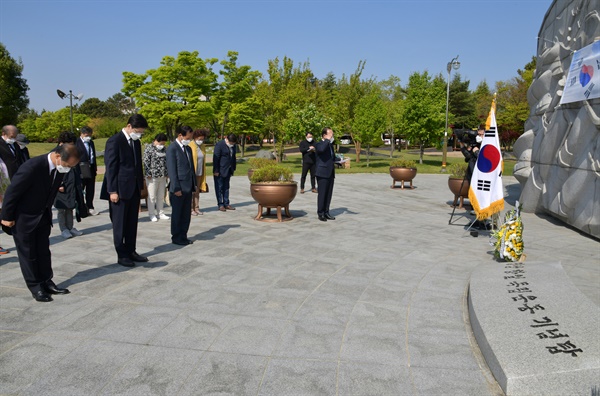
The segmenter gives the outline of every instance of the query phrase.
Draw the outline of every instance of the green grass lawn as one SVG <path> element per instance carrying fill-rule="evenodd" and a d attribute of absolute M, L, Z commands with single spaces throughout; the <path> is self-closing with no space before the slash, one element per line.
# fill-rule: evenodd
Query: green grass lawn
<path fill-rule="evenodd" d="M 376 153 L 386 155 L 385 157 L 372 155 L 368 162 L 365 154 L 361 155 L 360 163 L 355 162 L 356 155 L 352 154 L 346 154 L 343 156 L 352 160 L 351 165 L 349 169 L 335 169 L 338 174 L 359 173 L 389 173 L 389 148 L 377 148 L 372 151 Z M 399 157 L 414 160 L 417 164 L 418 173 L 425 174 L 436 174 L 441 173 L 442 159 L 441 155 L 434 155 L 425 153 L 423 160 L 423 164 L 419 164 L 419 155 L 417 150 L 404 150 L 401 152 L 395 152 L 393 157 Z M 31 157 L 47 153 L 55 147 L 55 143 L 32 143 L 28 146 Z M 301 156 L 298 154 L 289 154 L 283 164 L 290 166 L 294 173 L 301 173 Z M 516 160 L 506 160 L 504 167 L 504 175 L 512 176 Z M 237 168 L 236 175 L 242 175 L 246 174 L 249 168 L 249 164 L 245 161 L 238 163 Z M 94 141 L 97 152 L 104 151 L 107 138 L 94 139 Z M 457 157 L 447 156 L 447 165 L 455 163 L 464 163 L 463 156 Z M 246 151 L 245 154 L 246 159 L 255 155 L 257 151 Z M 104 157 L 98 157 L 98 166 L 104 165 Z M 207 154 L 212 153 L 212 146 L 207 147 Z M 272 146 L 265 145 L 263 149 L 272 150 Z M 210 162 L 206 164 L 209 169 L 213 166 Z M 101 182 L 102 178 L 99 174 L 99 179 Z"/>

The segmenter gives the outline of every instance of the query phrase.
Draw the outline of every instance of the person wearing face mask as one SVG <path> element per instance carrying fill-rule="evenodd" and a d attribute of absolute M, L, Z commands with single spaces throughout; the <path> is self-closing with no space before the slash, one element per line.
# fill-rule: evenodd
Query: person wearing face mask
<path fill-rule="evenodd" d="M 170 218 L 163 212 L 164 204 L 164 200 L 166 188 L 167 172 L 166 144 L 168 139 L 165 133 L 158 133 L 151 144 L 146 145 L 143 158 L 144 170 L 148 192 L 148 214 L 152 222 L 156 222 L 159 220 L 167 220 Z"/>
<path fill-rule="evenodd" d="M 236 150 L 237 136 L 234 134 L 229 134 L 226 138 L 218 142 L 215 146 L 213 156 L 213 172 L 215 187 L 215 191 L 219 210 L 224 212 L 227 210 L 236 210 L 230 204 L 229 195 L 230 183 L 230 179 L 233 175 L 236 169 Z"/>
<path fill-rule="evenodd" d="M 335 220 L 334 216 L 330 215 L 330 204 L 332 197 L 333 188 L 335 177 L 334 161 L 335 157 L 333 146 L 334 137 L 332 129 L 326 126 L 322 131 L 322 141 L 318 142 L 316 146 L 316 175 L 318 186 L 318 200 L 317 213 L 320 221 Z"/>
<path fill-rule="evenodd" d="M 23 276 L 27 286 L 31 292 L 34 299 L 40 302 L 47 302 L 52 301 L 51 295 L 58 294 L 68 294 L 69 290 L 59 287 L 52 281 L 53 275 L 49 242 L 49 238 L 52 225 L 52 204 L 65 175 L 71 168 L 76 167 L 79 161 L 79 152 L 74 144 L 67 143 L 59 146 L 53 151 L 46 155 L 36 156 L 22 165 L 12 179 L 4 197 L 1 214 L 1 220 L 2 228 L 13 236 Z"/>
<path fill-rule="evenodd" d="M 27 137 L 23 134 L 19 133 L 16 138 L 16 142 L 18 145 L 20 149 L 21 155 L 21 163 L 23 163 L 31 158 L 27 146 L 30 142 Z"/>
<path fill-rule="evenodd" d="M 314 193 L 318 192 L 315 187 L 316 159 L 315 148 L 315 144 L 312 133 L 306 131 L 306 138 L 299 144 L 299 149 L 302 154 L 302 170 L 300 184 L 301 189 L 300 193 L 303 194 L 304 190 L 307 173 L 310 171 L 311 190 Z"/>
<path fill-rule="evenodd" d="M 194 243 L 187 237 L 191 218 L 191 214 L 190 210 L 192 199 L 192 194 L 196 187 L 196 180 L 191 148 L 189 146 L 192 142 L 193 132 L 192 128 L 188 126 L 179 126 L 176 140 L 167 148 L 167 168 L 169 179 L 169 197 L 171 204 L 172 211 L 171 216 L 171 225 L 172 243 L 179 245 L 186 245 Z"/>
<path fill-rule="evenodd" d="M 83 202 L 82 183 L 78 168 L 68 171 L 65 175 L 61 184 L 54 202 L 54 205 L 57 210 L 57 218 L 61 235 L 65 240 L 75 236 L 80 236 L 84 233 L 74 228 L 74 219 L 73 212 L 77 207 L 81 208 Z M 59 135 L 58 142 L 58 146 L 63 145 L 68 143 L 72 144 L 76 144 L 77 138 L 72 132 L 64 132 Z M 81 222 L 81 217 L 77 215 L 77 220 Z M 62 170 L 57 166 L 58 172 Z"/>
<path fill-rule="evenodd" d="M 10 179 L 12 178 L 20 166 L 23 162 L 20 148 L 16 141 L 18 130 L 14 125 L 7 125 L 2 127 L 2 135 L 0 141 L 0 157 L 6 165 Z"/>
<path fill-rule="evenodd" d="M 204 142 L 205 142 L 209 132 L 206 128 L 194 130 L 193 137 L 193 141 L 189 146 L 192 151 L 195 172 L 196 182 L 197 189 L 193 192 L 191 212 L 192 217 L 204 214 L 199 210 L 199 201 L 200 193 L 208 193 L 208 186 L 206 182 L 206 154 Z"/>
<path fill-rule="evenodd" d="M 134 262 L 147 262 L 148 258 L 136 253 L 137 232 L 141 191 L 143 187 L 143 174 L 141 144 L 139 140 L 148 126 L 146 119 L 140 114 L 134 114 L 128 119 L 127 126 L 107 140 L 105 150 L 105 173 L 100 198 L 109 200 L 109 212 L 113 227 L 113 237 L 115 249 L 117 253 L 117 263 L 123 266 L 130 267 L 136 266 Z"/>
<path fill-rule="evenodd" d="M 84 194 L 84 201 L 88 209 L 88 213 L 91 215 L 98 215 L 99 213 L 94 208 L 93 199 L 94 199 L 97 170 L 96 154 L 95 145 L 92 139 L 93 129 L 86 126 L 81 128 L 80 136 L 76 143 L 81 155 L 80 168 L 81 172 L 82 186 Z"/>

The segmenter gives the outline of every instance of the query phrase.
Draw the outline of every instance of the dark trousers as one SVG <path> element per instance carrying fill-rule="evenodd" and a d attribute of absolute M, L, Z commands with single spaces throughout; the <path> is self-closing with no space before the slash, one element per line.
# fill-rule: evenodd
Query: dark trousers
<path fill-rule="evenodd" d="M 311 164 L 304 162 L 303 162 L 302 166 L 302 170 L 300 184 L 301 189 L 303 190 L 305 186 L 305 182 L 307 174 L 310 170 L 310 174 L 311 188 L 314 189 L 316 184 L 315 185 L 315 180 L 316 164 L 313 163 Z"/>
<path fill-rule="evenodd" d="M 20 266 L 26 285 L 33 294 L 43 289 L 41 286 L 47 282 L 51 282 L 53 275 L 51 264 L 51 253 L 49 247 L 49 237 L 51 229 L 51 214 L 46 210 L 35 229 L 22 229 L 18 227 L 18 221 L 13 232 L 13 236 L 19 260 Z"/>
<path fill-rule="evenodd" d="M 109 201 L 109 212 L 113 227 L 113 234 L 114 244 L 118 257 L 123 258 L 128 258 L 136 249 L 137 229 L 139 213 L 140 197 L 140 192 L 138 188 L 131 199 L 121 199 L 116 203 Z"/>
<path fill-rule="evenodd" d="M 93 202 L 95 191 L 95 178 L 91 178 L 87 179 L 82 179 L 82 183 L 84 191 L 84 193 L 85 203 L 88 209 L 93 209 L 94 207 Z"/>
<path fill-rule="evenodd" d="M 318 207 L 317 212 L 319 216 L 322 216 L 329 213 L 330 206 L 335 178 L 329 178 L 317 177 L 318 185 Z"/>
<path fill-rule="evenodd" d="M 170 192 L 169 197 L 172 210 L 171 215 L 171 226 L 172 242 L 183 242 L 188 240 L 187 234 L 189 229 L 191 218 L 191 209 L 192 193 L 183 193 L 180 197 Z"/>
<path fill-rule="evenodd" d="M 221 207 L 229 206 L 230 204 L 229 198 L 230 182 L 230 176 L 225 177 L 219 176 L 214 176 L 215 190 L 218 206 Z"/>

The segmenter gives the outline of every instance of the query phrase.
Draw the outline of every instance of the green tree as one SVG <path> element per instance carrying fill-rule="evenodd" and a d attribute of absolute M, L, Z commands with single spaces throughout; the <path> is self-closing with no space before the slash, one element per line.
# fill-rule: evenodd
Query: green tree
<path fill-rule="evenodd" d="M 343 133 L 351 134 L 354 144 L 356 153 L 356 162 L 360 162 L 361 143 L 359 138 L 355 138 L 356 132 L 353 128 L 355 109 L 359 101 L 364 94 L 366 84 L 360 79 L 365 66 L 366 61 L 360 61 L 354 73 L 347 78 L 344 74 L 338 82 L 334 97 L 330 105 L 328 110 L 334 122 L 334 132 L 336 128 Z"/>
<path fill-rule="evenodd" d="M 309 132 L 316 136 L 320 136 L 322 128 L 330 124 L 331 121 L 321 112 L 317 108 L 314 103 L 309 103 L 302 108 L 296 107 L 292 108 L 289 115 L 285 121 L 283 129 L 285 133 L 284 138 L 289 141 L 296 142 L 302 140 L 306 133 Z"/>
<path fill-rule="evenodd" d="M 214 116 L 211 122 L 211 129 L 223 136 L 227 134 L 226 127 L 228 119 L 234 105 L 242 105 L 251 98 L 253 94 L 261 74 L 260 72 L 251 70 L 251 67 L 246 65 L 242 66 L 237 66 L 238 53 L 234 51 L 229 51 L 227 55 L 229 58 L 220 62 L 223 67 L 219 72 L 223 79 L 210 98 L 214 111 Z M 246 111 L 250 109 L 257 109 L 255 98 L 253 103 L 249 103 L 245 106 L 235 106 L 238 112 L 248 115 Z M 253 117 L 253 120 L 259 120 L 258 114 Z"/>
<path fill-rule="evenodd" d="M 497 94 L 497 112 L 496 117 L 499 130 L 511 131 L 515 133 L 519 136 L 524 132 L 524 125 L 529 116 L 530 112 L 529 106 L 527 100 L 527 91 L 533 80 L 533 76 L 536 66 L 536 59 L 532 57 L 532 60 L 527 64 L 523 70 L 517 69 L 518 76 L 508 81 L 499 82 L 496 84 Z"/>
<path fill-rule="evenodd" d="M 246 136 L 250 135 L 254 136 L 259 134 L 263 127 L 263 121 L 260 117 L 261 111 L 261 106 L 258 100 L 254 97 L 251 97 L 240 103 L 232 103 L 229 112 L 229 129 L 235 133 L 241 135 L 240 144 L 242 148 L 241 155 L 244 156 L 245 150 Z"/>
<path fill-rule="evenodd" d="M 478 119 L 477 121 L 475 102 L 473 94 L 469 89 L 470 82 L 467 80 L 463 81 L 459 73 L 456 73 L 450 83 L 449 100 L 449 124 L 453 124 L 455 128 L 472 128 L 478 126 Z"/>
<path fill-rule="evenodd" d="M 307 62 L 294 67 L 294 62 L 285 56 L 281 65 L 278 58 L 269 61 L 268 72 L 268 81 L 264 80 L 259 83 L 257 89 L 257 97 L 262 105 L 265 132 L 272 137 L 276 143 L 279 159 L 283 159 L 283 151 L 286 140 L 284 128 L 284 123 L 290 111 L 294 106 L 303 107 L 310 101 L 313 88 L 314 76 Z"/>
<path fill-rule="evenodd" d="M 31 141 L 42 142 L 52 142 L 56 140 L 61 132 L 67 131 L 71 131 L 70 120 L 70 110 L 68 106 L 55 112 L 45 111 L 38 117 L 31 117 L 27 118 L 18 124 L 20 131 L 28 137 Z M 73 113 L 73 125 L 76 130 L 90 123 L 90 118 L 83 114 Z"/>
<path fill-rule="evenodd" d="M 207 123 L 213 116 L 213 109 L 208 99 L 216 83 L 217 76 L 212 70 L 212 66 L 218 59 L 201 59 L 197 51 L 191 52 L 183 51 L 178 54 L 177 58 L 166 56 L 161 60 L 161 66 L 156 69 L 152 69 L 143 74 L 135 74 L 131 72 L 124 72 L 122 92 L 127 96 L 133 98 L 139 108 L 139 112 L 145 116 L 151 126 L 159 130 L 164 130 L 171 141 L 175 136 L 175 129 L 182 124 L 200 124 Z"/>
<path fill-rule="evenodd" d="M 0 44 L 0 126 L 12 124 L 16 124 L 20 113 L 28 108 L 29 100 L 26 93 L 29 89 L 26 80 L 22 77 L 23 65 L 20 59 L 16 61 L 11 57 L 9 52 L 1 42 Z"/>
<path fill-rule="evenodd" d="M 390 154 L 390 158 L 392 158 L 395 147 L 395 142 L 397 134 L 400 129 L 400 117 L 402 113 L 403 102 L 405 96 L 405 92 L 400 83 L 400 78 L 392 75 L 387 79 L 380 82 L 380 86 L 382 90 L 382 96 L 386 112 L 386 132 L 391 136 Z"/>
<path fill-rule="evenodd" d="M 110 97 L 105 101 L 106 105 L 106 112 L 105 117 L 127 118 L 136 111 L 135 103 L 132 99 L 127 97 L 122 93 L 119 92 Z"/>
<path fill-rule="evenodd" d="M 378 85 L 371 83 L 366 95 L 360 98 L 355 108 L 355 116 L 352 124 L 353 136 L 353 140 L 358 140 L 359 144 L 367 146 L 367 166 L 369 166 L 370 150 L 371 145 L 375 143 L 381 142 L 381 135 L 386 131 L 387 119 L 386 109 L 382 98 L 381 91 Z"/>
<path fill-rule="evenodd" d="M 78 113 L 84 114 L 92 118 L 97 118 L 107 116 L 106 103 L 97 98 L 88 98 L 80 105 L 74 108 L 74 110 L 76 109 Z"/>
<path fill-rule="evenodd" d="M 484 80 L 479 83 L 475 90 L 473 94 L 475 106 L 475 114 L 477 119 L 477 123 L 475 126 L 477 127 L 483 124 L 484 125 L 488 116 L 492 101 L 493 95 L 486 81 Z"/>
<path fill-rule="evenodd" d="M 423 163 L 424 148 L 433 142 L 437 142 L 442 137 L 445 124 L 446 84 L 441 76 L 439 76 L 432 80 L 427 71 L 422 73 L 416 72 L 410 75 L 408 84 L 406 89 L 407 94 L 401 118 L 402 128 L 405 136 L 412 141 L 418 143 L 420 147 L 420 163 Z"/>

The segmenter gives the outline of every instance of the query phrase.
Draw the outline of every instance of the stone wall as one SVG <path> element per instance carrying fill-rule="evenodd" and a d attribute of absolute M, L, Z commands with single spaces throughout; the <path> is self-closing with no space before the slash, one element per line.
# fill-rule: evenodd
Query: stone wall
<path fill-rule="evenodd" d="M 546 14 L 539 33 L 537 53 L 537 66 L 533 82 L 528 92 L 530 115 L 525 125 L 525 132 L 515 143 L 514 152 L 518 159 L 513 173 L 522 185 L 521 201 L 526 212 L 545 211 L 588 234 L 600 238 L 600 98 L 559 105 L 574 50 L 578 50 L 600 39 L 600 0 L 554 0 Z"/>

